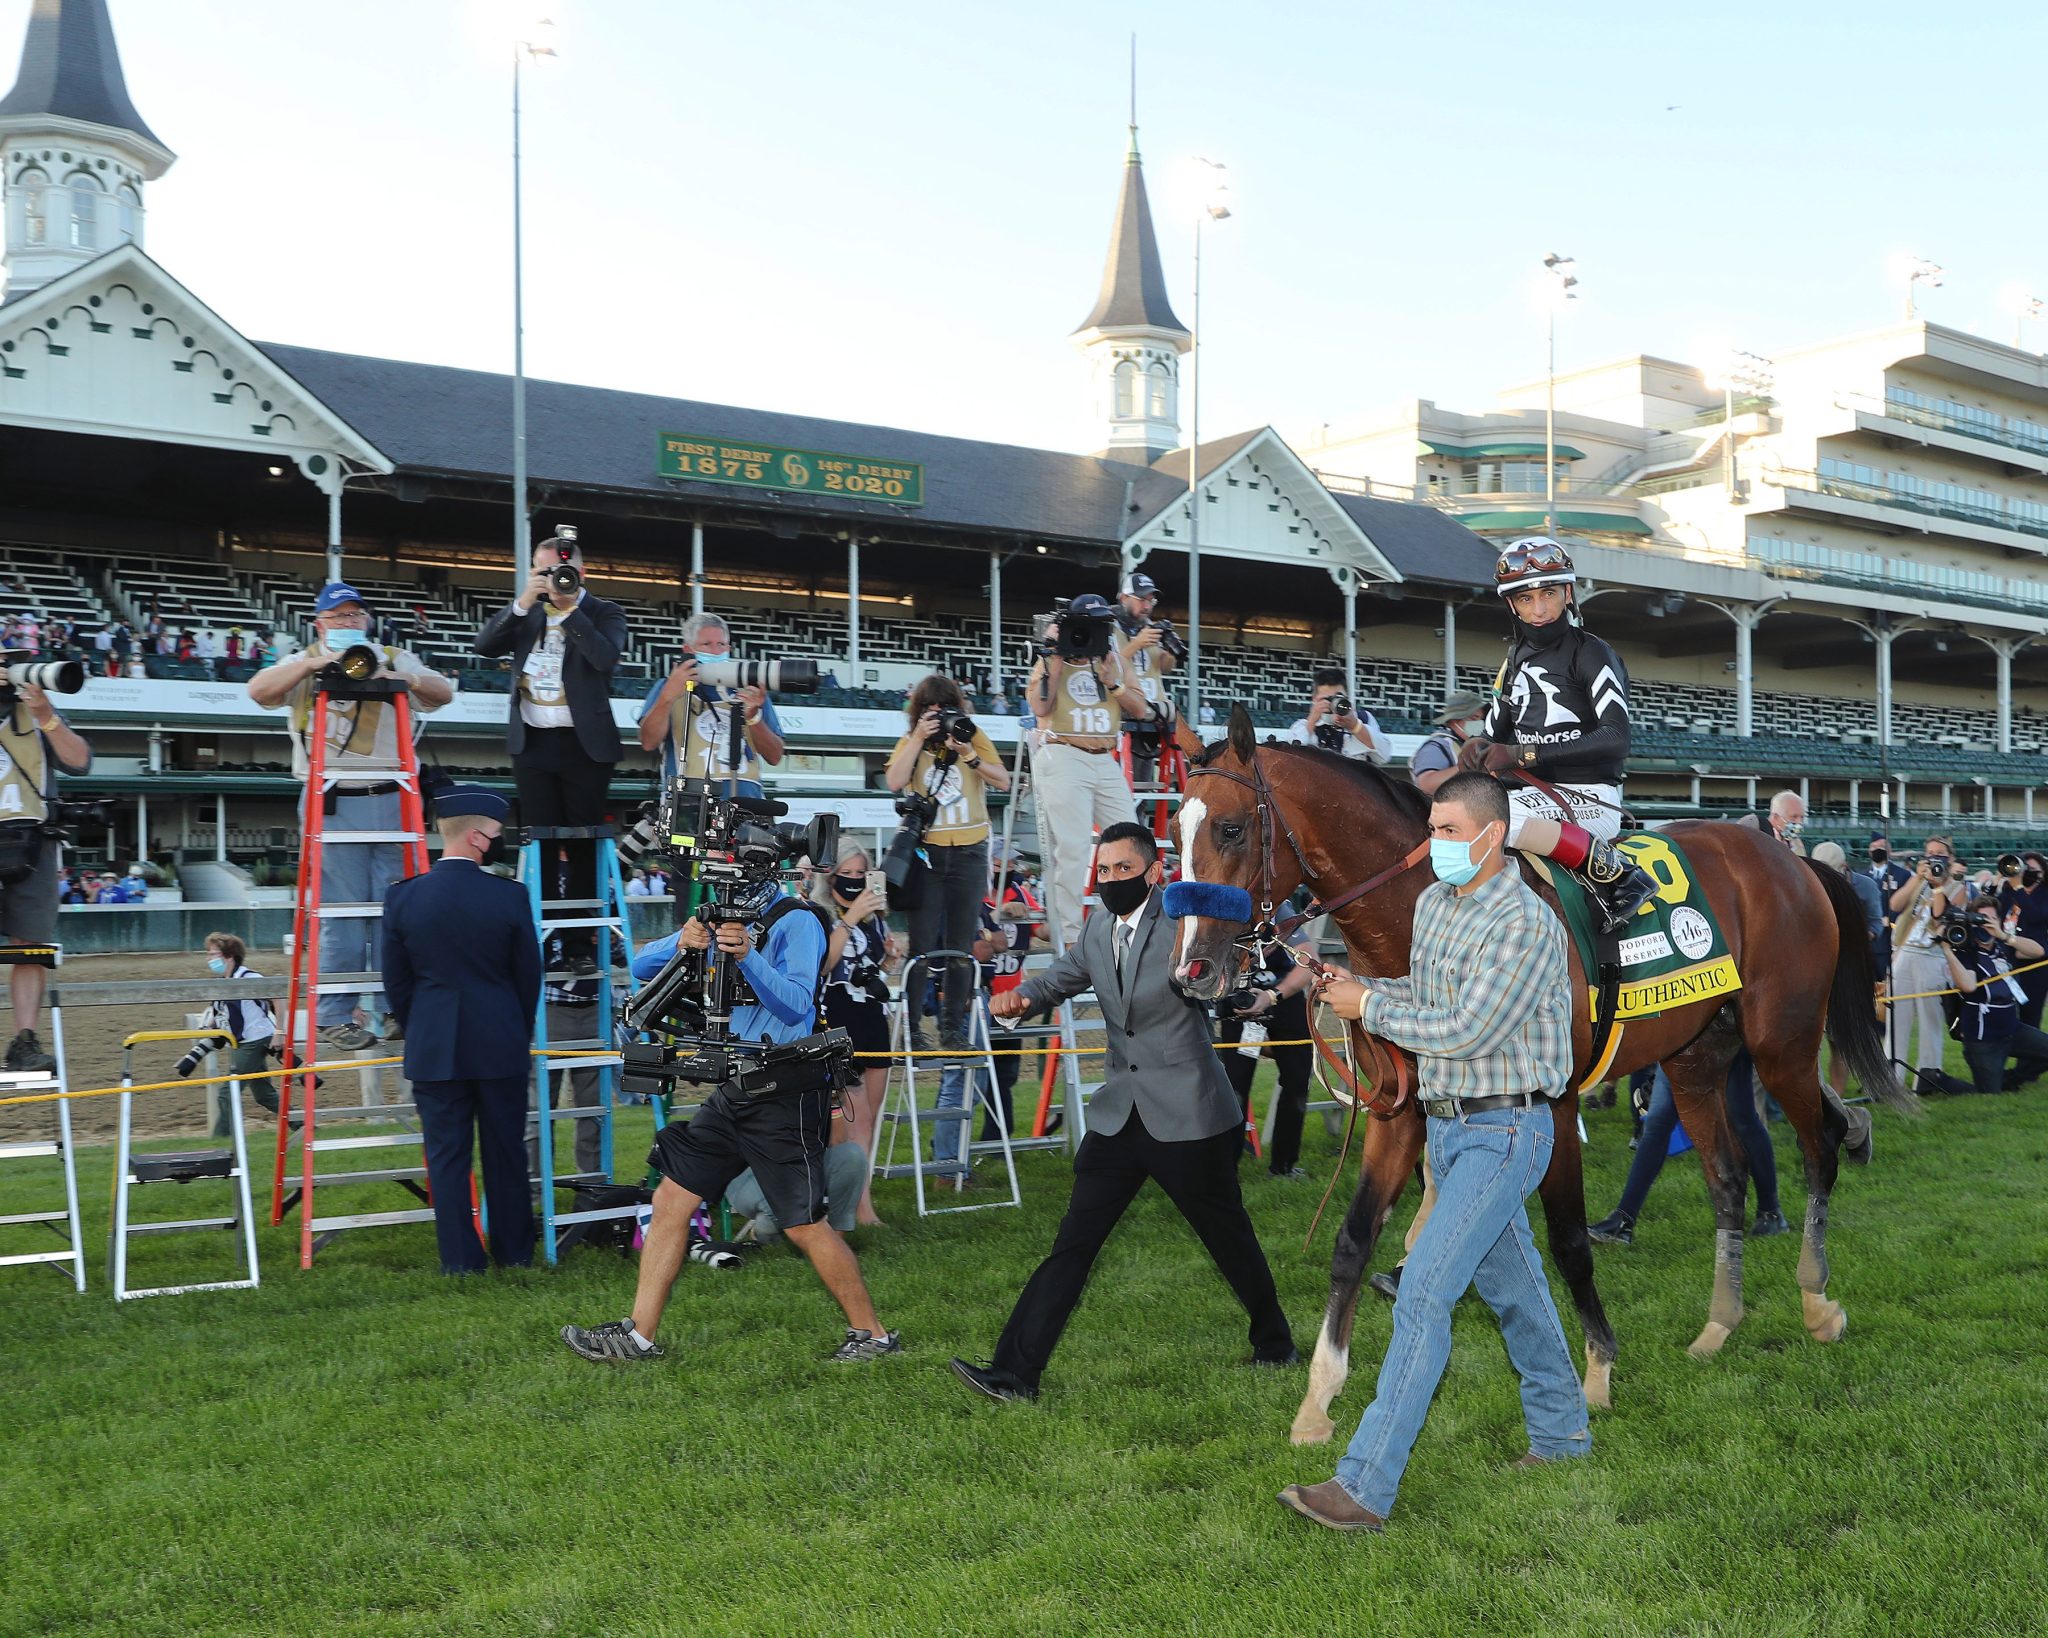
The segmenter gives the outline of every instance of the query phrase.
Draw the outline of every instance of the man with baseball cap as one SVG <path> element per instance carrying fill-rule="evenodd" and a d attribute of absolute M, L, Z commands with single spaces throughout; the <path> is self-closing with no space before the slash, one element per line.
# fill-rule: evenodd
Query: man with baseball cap
<path fill-rule="evenodd" d="M 352 843 L 336 833 L 354 831 L 393 833 L 400 829 L 399 785 L 390 777 L 399 760 L 393 701 L 381 698 L 328 698 L 325 767 L 336 778 L 324 792 L 309 792 L 306 801 L 325 801 L 325 845 L 320 849 L 322 906 L 378 904 L 403 871 L 401 843 Z M 245 688 L 259 707 L 289 707 L 295 773 L 307 777 L 317 675 L 348 647 L 372 647 L 381 659 L 373 677 L 404 681 L 411 704 L 415 741 L 423 728 L 423 717 L 453 700 L 454 686 L 407 650 L 370 644 L 371 617 L 358 590 L 339 580 L 323 587 L 314 599 L 314 640 L 298 653 L 253 674 Z M 320 959 L 322 974 L 381 971 L 381 925 L 375 916 L 322 917 Z M 397 1038 L 394 1022 L 377 993 L 320 995 L 316 1015 L 323 1043 L 346 1051 L 359 1051 L 378 1045 L 378 1038 L 354 1018 L 359 1003 L 371 1021 L 384 1012 L 387 1040 Z"/>
<path fill-rule="evenodd" d="M 1154 779 L 1159 728 L 1157 712 L 1170 720 L 1174 704 L 1163 680 L 1177 665 L 1176 655 L 1164 644 L 1165 634 L 1152 618 L 1159 596 L 1157 584 L 1144 572 L 1133 570 L 1123 578 L 1117 602 L 1118 649 L 1131 681 L 1153 711 L 1142 717 L 1124 716 L 1123 731 L 1132 735 L 1132 780 L 1137 783 L 1148 783 Z"/>
<path fill-rule="evenodd" d="M 1479 693 L 1469 690 L 1460 690 L 1447 695 L 1443 707 L 1432 719 L 1434 730 L 1412 753 L 1409 764 L 1410 780 L 1427 795 L 1433 795 L 1437 787 L 1455 771 L 1460 749 L 1466 739 L 1483 730 L 1487 709 L 1486 702 Z"/>

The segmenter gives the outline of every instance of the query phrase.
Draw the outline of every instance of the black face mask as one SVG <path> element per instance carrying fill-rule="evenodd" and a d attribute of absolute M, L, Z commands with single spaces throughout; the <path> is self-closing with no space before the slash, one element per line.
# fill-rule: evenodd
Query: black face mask
<path fill-rule="evenodd" d="M 2030 890 L 2039 885 L 2042 879 L 2042 872 L 2038 867 L 2029 867 L 2023 869 L 2020 880 L 2023 887 Z"/>
<path fill-rule="evenodd" d="M 480 857 L 479 863 L 486 867 L 502 863 L 506 855 L 505 840 L 502 834 L 492 837 Z"/>
<path fill-rule="evenodd" d="M 1117 917 L 1129 915 L 1143 904 L 1151 891 L 1151 885 L 1144 876 L 1118 879 L 1098 879 L 1096 886 L 1097 895 L 1104 907 Z"/>
<path fill-rule="evenodd" d="M 1874 848 L 1869 851 L 1868 856 L 1872 864 L 1881 866 L 1889 860 L 1889 850 L 1882 848 Z"/>
<path fill-rule="evenodd" d="M 1561 615 L 1558 619 L 1544 626 L 1533 626 L 1517 619 L 1518 634 L 1522 642 L 1535 649 L 1546 650 L 1557 645 L 1571 628 L 1570 616 L 1566 613 Z"/>
<path fill-rule="evenodd" d="M 858 897 L 865 890 L 866 880 L 864 875 L 834 875 L 831 879 L 832 892 L 839 898 L 850 901 Z"/>

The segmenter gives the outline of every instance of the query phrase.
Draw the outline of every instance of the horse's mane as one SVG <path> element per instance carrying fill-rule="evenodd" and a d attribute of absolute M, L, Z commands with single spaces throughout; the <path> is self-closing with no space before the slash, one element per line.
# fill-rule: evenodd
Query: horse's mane
<path fill-rule="evenodd" d="M 1293 757 L 1314 757 L 1319 767 L 1335 765 L 1357 780 L 1371 787 L 1397 811 L 1420 826 L 1426 826 L 1430 805 L 1428 796 L 1409 781 L 1394 776 L 1378 765 L 1365 759 L 1348 757 L 1321 748 L 1268 739 L 1260 744 L 1261 751 L 1284 753 Z M 1196 767 L 1212 766 L 1231 749 L 1226 738 L 1209 743 L 1192 761 Z"/>

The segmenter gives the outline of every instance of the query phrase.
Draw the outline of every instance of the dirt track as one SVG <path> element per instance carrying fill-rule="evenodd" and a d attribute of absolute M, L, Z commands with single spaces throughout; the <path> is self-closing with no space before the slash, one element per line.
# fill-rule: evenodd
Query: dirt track
<path fill-rule="evenodd" d="M 73 1006 L 64 1011 L 67 1067 L 71 1089 L 116 1085 L 121 1077 L 121 1038 L 136 1031 L 183 1028 L 188 1014 L 204 1010 L 196 1004 L 176 1003 L 152 1007 Z M 199 979 L 207 976 L 203 956 L 178 954 L 81 956 L 67 961 L 56 977 L 78 985 L 140 979 Z M 212 1088 L 166 1090 L 137 1095 L 136 1133 L 145 1137 L 203 1135 L 208 1128 L 204 1097 Z M 111 1141 L 116 1126 L 118 1099 L 109 1097 L 71 1100 L 74 1135 L 80 1143 Z M 53 1136 L 56 1122 L 50 1104 L 0 1108 L 0 1141 Z M 185 1047 L 178 1041 L 139 1044 L 133 1061 L 138 1082 L 166 1080 Z M 274 1119 L 245 1097 L 244 1111 L 253 1142 L 275 1131 Z M 250 964 L 266 974 L 283 974 L 286 958 L 274 951 L 251 951 Z M 47 1013 L 39 1030 L 46 1047 L 52 1036 Z M 279 976 L 279 1011 L 286 985 Z"/>

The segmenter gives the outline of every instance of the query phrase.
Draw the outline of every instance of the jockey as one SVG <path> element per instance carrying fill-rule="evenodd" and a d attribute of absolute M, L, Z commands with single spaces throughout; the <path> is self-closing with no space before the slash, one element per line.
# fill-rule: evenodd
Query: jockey
<path fill-rule="evenodd" d="M 1504 547 L 1496 568 L 1496 590 L 1508 604 L 1515 626 L 1512 646 L 1496 686 L 1496 698 L 1481 735 L 1471 736 L 1461 750 L 1459 766 L 1501 773 L 1524 768 L 1555 784 L 1571 810 L 1567 813 L 1534 786 L 1510 784 L 1508 847 L 1551 859 L 1587 885 L 1611 934 L 1657 891 L 1653 878 L 1617 850 L 1612 840 L 1620 829 L 1619 783 L 1630 746 L 1627 672 L 1614 650 L 1580 624 L 1575 600 L 1576 570 L 1563 545 L 1543 535 L 1516 539 Z"/>

